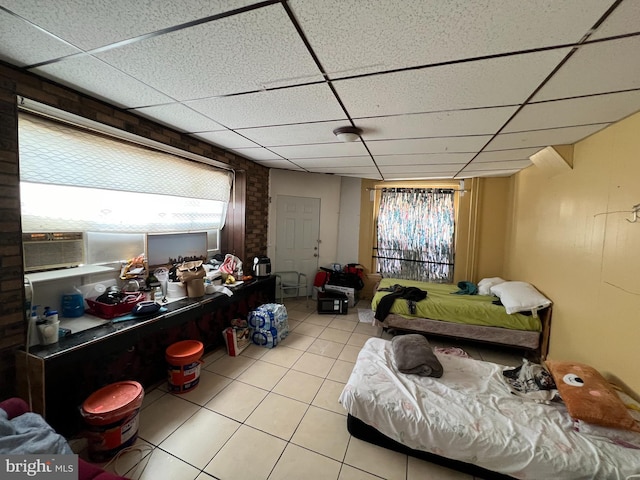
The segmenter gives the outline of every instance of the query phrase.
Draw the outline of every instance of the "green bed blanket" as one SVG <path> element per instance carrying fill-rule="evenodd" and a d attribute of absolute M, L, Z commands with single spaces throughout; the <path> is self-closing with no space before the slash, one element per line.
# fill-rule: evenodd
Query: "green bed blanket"
<path fill-rule="evenodd" d="M 379 288 L 387 288 L 397 284 L 409 287 L 416 287 L 428 292 L 427 298 L 416 303 L 417 309 L 416 313 L 411 316 L 407 300 L 397 299 L 392 306 L 390 313 L 398 314 L 406 318 L 418 317 L 464 324 L 501 327 L 514 330 L 541 331 L 541 323 L 539 318 L 521 314 L 507 314 L 503 306 L 492 304 L 498 298 L 493 296 L 451 294 L 459 290 L 458 285 L 432 283 L 391 278 L 383 278 L 380 283 Z M 381 298 L 391 292 L 381 292 L 376 292 L 372 301 L 372 309 L 375 310 Z"/>

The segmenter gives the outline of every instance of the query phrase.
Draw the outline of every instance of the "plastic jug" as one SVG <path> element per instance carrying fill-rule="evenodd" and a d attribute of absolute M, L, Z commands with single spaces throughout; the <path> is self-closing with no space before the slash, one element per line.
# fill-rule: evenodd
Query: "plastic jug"
<path fill-rule="evenodd" d="M 82 294 L 75 286 L 72 292 L 63 294 L 61 303 L 62 307 L 62 316 L 68 318 L 73 318 L 82 316 L 84 313 L 84 299 Z"/>

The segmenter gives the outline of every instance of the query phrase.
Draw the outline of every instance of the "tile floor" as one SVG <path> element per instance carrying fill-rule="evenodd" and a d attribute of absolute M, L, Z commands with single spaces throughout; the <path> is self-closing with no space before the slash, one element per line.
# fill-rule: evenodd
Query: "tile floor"
<path fill-rule="evenodd" d="M 390 337 L 388 333 L 358 320 L 357 308 L 371 308 L 367 302 L 361 302 L 346 315 L 318 315 L 313 301 L 286 299 L 291 334 L 273 350 L 251 345 L 237 357 L 229 357 L 224 350 L 218 349 L 205 357 L 198 387 L 183 395 L 168 394 L 165 383 L 146 393 L 140 416 L 139 438 L 136 444 L 142 450 L 128 452 L 105 468 L 135 479 L 208 480 L 279 480 L 290 479 L 321 480 L 365 480 L 472 479 L 473 477 L 367 443 L 350 436 L 346 428 L 346 413 L 337 400 L 349 376 L 361 346 L 371 336 Z M 473 344 L 447 343 L 431 340 L 432 345 L 459 345 L 474 358 L 510 365 L 520 365 L 522 356 L 517 352 L 496 351 Z"/>

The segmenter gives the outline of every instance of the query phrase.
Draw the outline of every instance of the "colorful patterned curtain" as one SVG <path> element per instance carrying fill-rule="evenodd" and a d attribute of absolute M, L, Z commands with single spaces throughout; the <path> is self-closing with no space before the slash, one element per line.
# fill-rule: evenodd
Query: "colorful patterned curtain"
<path fill-rule="evenodd" d="M 374 250 L 374 256 L 377 260 L 378 270 L 383 276 L 414 280 L 449 283 L 453 282 L 454 252 L 454 191 L 449 189 L 401 188 L 387 188 L 382 190 L 377 227 L 377 246 Z"/>

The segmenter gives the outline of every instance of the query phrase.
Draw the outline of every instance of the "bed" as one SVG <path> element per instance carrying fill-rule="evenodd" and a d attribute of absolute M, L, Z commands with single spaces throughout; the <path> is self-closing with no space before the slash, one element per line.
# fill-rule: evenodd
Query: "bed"
<path fill-rule="evenodd" d="M 384 327 L 496 344 L 523 349 L 531 354 L 532 358 L 537 361 L 545 359 L 548 351 L 551 316 L 551 306 L 541 309 L 534 316 L 529 312 L 508 314 L 504 306 L 494 304 L 495 297 L 487 295 L 476 295 L 454 294 L 461 289 L 458 285 L 423 282 L 384 277 L 379 283 L 372 301 L 372 309 L 376 311 L 380 300 L 390 292 L 381 290 L 397 284 L 404 286 L 418 288 L 428 292 L 428 297 L 415 303 L 416 311 L 410 312 L 409 303 L 401 299 L 395 301 L 388 315 L 382 320 L 375 320 L 374 324 Z"/>
<path fill-rule="evenodd" d="M 339 399 L 348 414 L 348 427 L 351 434 L 358 438 L 392 448 L 403 447 L 406 453 L 424 453 L 428 459 L 487 478 L 556 479 L 609 479 L 624 480 L 627 476 L 640 473 L 640 455 L 638 449 L 624 447 L 603 437 L 576 432 L 574 422 L 563 403 L 546 404 L 513 395 L 502 377 L 503 366 L 458 356 L 436 353 L 445 373 L 439 378 L 400 374 L 394 363 L 391 341 L 371 337 L 363 346 L 350 377 Z"/>

